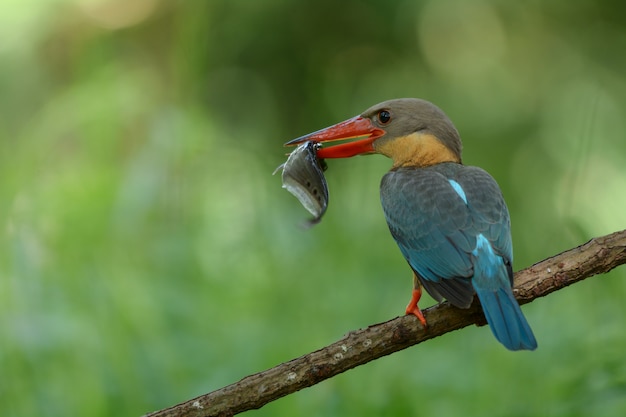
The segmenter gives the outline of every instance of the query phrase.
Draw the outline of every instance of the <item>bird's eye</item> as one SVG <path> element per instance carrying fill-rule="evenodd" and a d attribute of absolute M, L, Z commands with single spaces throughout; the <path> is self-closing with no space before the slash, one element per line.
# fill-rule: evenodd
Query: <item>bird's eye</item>
<path fill-rule="evenodd" d="M 378 118 L 381 124 L 386 124 L 390 122 L 391 118 L 390 112 L 386 110 L 380 110 L 378 114 Z"/>

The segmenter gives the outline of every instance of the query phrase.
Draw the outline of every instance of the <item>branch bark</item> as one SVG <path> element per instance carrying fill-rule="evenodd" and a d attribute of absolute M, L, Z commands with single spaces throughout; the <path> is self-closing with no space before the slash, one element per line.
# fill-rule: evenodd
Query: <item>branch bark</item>
<path fill-rule="evenodd" d="M 351 332 L 338 341 L 321 349 L 284 363 L 262 372 L 248 376 L 235 383 L 169 408 L 148 414 L 144 417 L 192 417 L 229 416 L 253 409 L 257 409 L 274 400 L 325 380 L 345 371 L 400 350 L 472 324 L 483 325 L 485 321 L 480 305 L 476 301 L 468 310 L 456 309 L 446 302 L 423 310 L 429 326 L 424 330 L 414 316 L 403 316 Z M 515 274 L 515 294 L 520 304 L 525 304 L 596 274 L 605 273 L 626 262 L 626 229 L 612 234 L 593 239 L 582 245 L 542 261 Z"/>

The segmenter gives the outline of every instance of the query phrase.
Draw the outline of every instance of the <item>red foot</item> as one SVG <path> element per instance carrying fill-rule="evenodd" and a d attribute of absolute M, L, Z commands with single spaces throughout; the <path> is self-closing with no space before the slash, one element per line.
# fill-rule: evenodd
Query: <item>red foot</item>
<path fill-rule="evenodd" d="M 413 290 L 412 297 L 408 305 L 407 305 L 405 313 L 407 314 L 412 314 L 417 317 L 422 324 L 426 329 L 427 323 L 420 309 L 417 305 L 421 297 L 421 288 L 419 287 Z"/>

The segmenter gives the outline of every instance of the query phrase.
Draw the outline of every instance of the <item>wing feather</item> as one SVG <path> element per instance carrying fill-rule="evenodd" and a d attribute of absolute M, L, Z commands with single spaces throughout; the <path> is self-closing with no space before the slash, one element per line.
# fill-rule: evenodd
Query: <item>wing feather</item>
<path fill-rule="evenodd" d="M 381 183 L 381 202 L 389 228 L 402 253 L 429 293 L 437 300 L 445 298 L 458 307 L 467 307 L 471 303 L 474 292 L 470 280 L 474 272 L 471 253 L 475 248 L 477 235 L 482 234 L 508 262 L 512 262 L 512 252 L 508 211 L 497 184 L 489 174 L 479 168 L 448 163 L 426 168 L 402 168 L 385 174 Z M 466 197 L 467 203 L 457 192 L 448 180 L 453 180 L 461 186 Z"/>

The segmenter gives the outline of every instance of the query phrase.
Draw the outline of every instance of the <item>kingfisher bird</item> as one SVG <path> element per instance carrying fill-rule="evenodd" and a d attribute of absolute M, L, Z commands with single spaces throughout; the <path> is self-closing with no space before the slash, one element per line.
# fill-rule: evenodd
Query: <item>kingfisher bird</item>
<path fill-rule="evenodd" d="M 405 98 L 390 100 L 374 105 L 358 116 L 287 142 L 287 147 L 306 141 L 322 143 L 330 141 L 354 139 L 334 146 L 323 146 L 317 153 L 318 158 L 344 158 L 357 155 L 379 153 L 392 159 L 392 169 L 381 178 L 380 197 L 388 228 L 413 272 L 413 292 L 405 313 L 415 315 L 426 328 L 427 323 L 418 305 L 422 285 L 437 302 L 446 300 L 458 308 L 469 308 L 476 293 L 487 321 L 496 339 L 510 350 L 534 350 L 537 346 L 536 339 L 513 294 L 512 244 L 509 212 L 498 184 L 486 171 L 477 167 L 463 165 L 461 157 L 462 146 L 459 133 L 449 118 L 439 107 L 423 99 Z"/>

